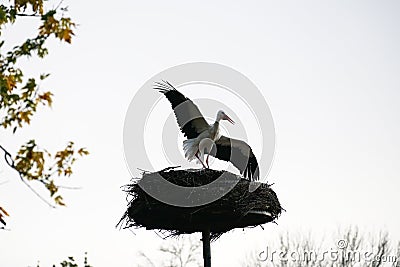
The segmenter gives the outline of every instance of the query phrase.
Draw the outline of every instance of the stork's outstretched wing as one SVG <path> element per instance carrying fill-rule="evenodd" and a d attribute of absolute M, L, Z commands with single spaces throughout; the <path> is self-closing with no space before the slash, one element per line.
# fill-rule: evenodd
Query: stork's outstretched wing
<path fill-rule="evenodd" d="M 188 98 L 178 91 L 167 81 L 161 82 L 156 82 L 154 88 L 164 94 L 171 104 L 175 114 L 176 118 L 181 130 L 188 139 L 196 138 L 199 134 L 210 127 L 204 118 L 197 106 Z"/>
<path fill-rule="evenodd" d="M 245 142 L 241 140 L 221 136 L 215 143 L 216 152 L 214 148 L 210 154 L 217 158 L 226 161 L 230 161 L 240 172 L 244 177 L 254 181 L 259 179 L 259 168 L 257 160 L 255 156 L 252 151 L 251 147 Z"/>

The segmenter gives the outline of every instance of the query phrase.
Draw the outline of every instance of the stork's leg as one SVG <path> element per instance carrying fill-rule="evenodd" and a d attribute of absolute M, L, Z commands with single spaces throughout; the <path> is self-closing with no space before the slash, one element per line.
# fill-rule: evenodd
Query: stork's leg
<path fill-rule="evenodd" d="M 199 150 L 198 150 L 195 155 L 198 160 L 200 161 L 203 166 L 203 168 L 207 168 L 203 162 L 201 160 L 198 155 Z"/>
<path fill-rule="evenodd" d="M 209 158 L 209 154 L 207 154 L 206 161 L 207 168 L 209 168 L 209 163 L 208 162 Z"/>

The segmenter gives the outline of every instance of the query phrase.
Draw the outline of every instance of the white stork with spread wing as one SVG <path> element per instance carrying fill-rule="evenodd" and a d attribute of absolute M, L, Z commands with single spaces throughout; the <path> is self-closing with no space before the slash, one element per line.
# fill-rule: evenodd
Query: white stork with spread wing
<path fill-rule="evenodd" d="M 250 147 L 246 142 L 220 135 L 219 132 L 219 124 L 221 120 L 226 120 L 233 124 L 234 122 L 223 110 L 218 111 L 216 119 L 212 125 L 208 124 L 198 108 L 192 101 L 177 90 L 167 81 L 156 82 L 154 88 L 164 94 L 170 102 L 181 130 L 187 138 L 183 143 L 183 148 L 185 153 L 185 157 L 190 161 L 196 158 L 206 168 L 204 161 L 204 154 L 207 154 L 206 162 L 208 166 L 208 158 L 210 154 L 218 159 L 231 162 L 240 172 L 244 177 L 253 180 L 259 180 L 259 170 L 257 160 Z"/>

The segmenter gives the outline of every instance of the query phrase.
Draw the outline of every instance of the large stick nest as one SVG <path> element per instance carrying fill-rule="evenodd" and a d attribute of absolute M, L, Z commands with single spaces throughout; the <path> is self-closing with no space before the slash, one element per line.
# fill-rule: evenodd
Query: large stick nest
<path fill-rule="evenodd" d="M 142 178 L 134 178 L 131 184 L 124 186 L 124 190 L 130 198 L 127 210 L 118 224 L 125 229 L 131 227 L 161 230 L 172 236 L 176 235 L 200 232 L 209 227 L 212 239 L 217 238 L 221 235 L 233 229 L 259 225 L 275 221 L 281 213 L 282 208 L 275 193 L 268 184 L 249 181 L 229 172 L 209 169 L 195 170 L 174 170 L 168 168 L 158 172 L 144 172 Z M 151 188 L 152 192 L 161 192 L 160 179 L 164 179 L 178 186 L 198 188 L 215 181 L 212 186 L 204 187 L 208 195 L 217 194 L 222 190 L 226 190 L 226 186 L 231 186 L 232 190 L 213 202 L 199 206 L 173 206 L 160 201 L 146 193 L 142 187 Z M 198 203 L 199 194 L 190 194 L 176 197 L 185 197 L 185 203 Z M 170 192 L 165 192 L 165 196 L 174 197 Z M 255 191 L 249 190 L 252 186 L 256 186 Z M 221 180 L 222 174 L 225 178 Z"/>

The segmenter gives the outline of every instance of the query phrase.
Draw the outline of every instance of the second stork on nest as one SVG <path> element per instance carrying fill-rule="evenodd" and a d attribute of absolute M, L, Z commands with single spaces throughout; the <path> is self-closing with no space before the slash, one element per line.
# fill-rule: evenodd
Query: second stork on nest
<path fill-rule="evenodd" d="M 219 124 L 221 120 L 226 120 L 233 124 L 235 122 L 222 110 L 218 111 L 214 124 L 208 124 L 198 108 L 192 101 L 177 90 L 167 81 L 156 82 L 154 88 L 164 94 L 171 104 L 175 114 L 178 123 L 182 132 L 188 139 L 184 141 L 183 146 L 185 153 L 185 157 L 190 161 L 196 158 L 206 168 L 204 161 L 204 154 L 207 154 L 206 163 L 208 167 L 209 154 L 221 160 L 230 161 L 240 172 L 244 177 L 250 180 L 259 180 L 259 169 L 257 160 L 250 146 L 244 141 L 227 137 L 219 134 Z"/>

